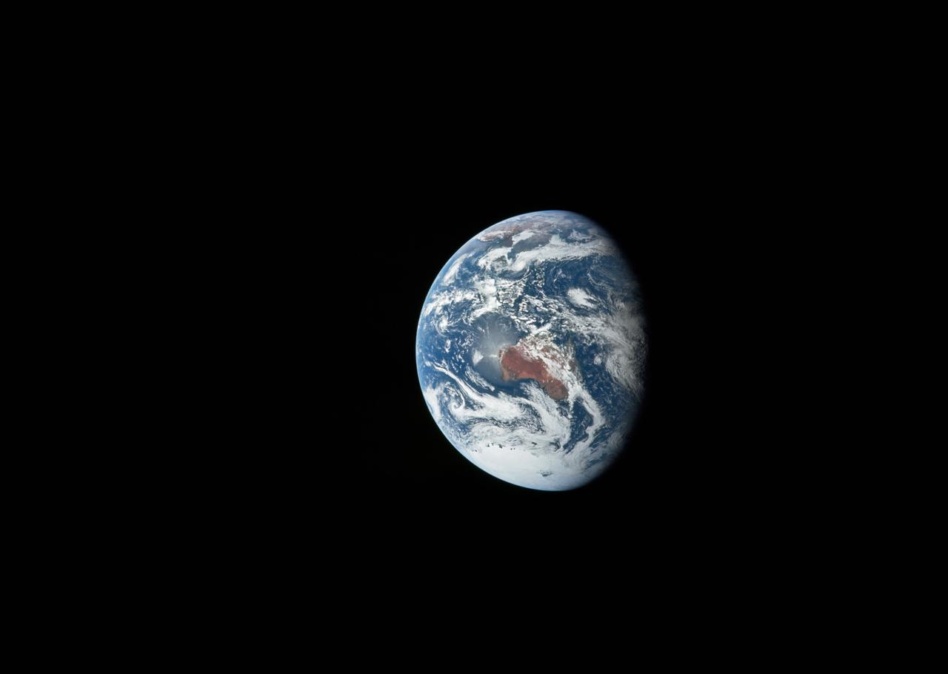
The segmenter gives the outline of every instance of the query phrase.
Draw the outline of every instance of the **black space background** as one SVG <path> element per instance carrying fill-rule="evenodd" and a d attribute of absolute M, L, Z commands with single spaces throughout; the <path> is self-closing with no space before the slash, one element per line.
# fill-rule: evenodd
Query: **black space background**
<path fill-rule="evenodd" d="M 417 23 L 418 39 L 369 13 L 351 25 L 359 39 L 328 39 L 344 28 L 327 20 L 280 21 L 274 30 L 228 30 L 217 12 L 188 48 L 173 37 L 189 22 L 182 17 L 137 59 L 106 47 L 97 67 L 56 61 L 72 88 L 36 83 L 61 98 L 48 110 L 49 158 L 38 148 L 35 160 L 72 190 L 45 190 L 35 205 L 66 208 L 35 228 L 45 247 L 59 244 L 79 272 L 54 287 L 70 310 L 57 318 L 51 350 L 82 369 L 64 388 L 40 380 L 78 412 L 40 420 L 67 433 L 66 459 L 37 450 L 40 461 L 59 465 L 71 490 L 52 516 L 71 536 L 36 528 L 38 537 L 56 542 L 51 578 L 72 564 L 76 583 L 93 595 L 78 610 L 100 607 L 97 577 L 116 587 L 123 603 L 113 614 L 137 633 L 136 612 L 154 612 L 159 640 L 227 634 L 226 651 L 241 655 L 266 628 L 321 659 L 338 634 L 347 660 L 377 653 L 411 662 L 448 650 L 452 662 L 497 645 L 525 645 L 531 661 L 545 651 L 588 659 L 611 642 L 626 662 L 656 633 L 664 658 L 686 652 L 707 659 L 695 636 L 742 651 L 789 605 L 790 640 L 808 639 L 813 621 L 845 622 L 824 607 L 851 569 L 831 558 L 832 546 L 866 518 L 844 492 L 865 452 L 846 429 L 815 429 L 846 400 L 838 364 L 855 344 L 835 335 L 832 319 L 865 290 L 857 277 L 848 292 L 824 284 L 820 266 L 839 276 L 867 233 L 843 187 L 852 162 L 873 156 L 872 133 L 854 125 L 863 111 L 831 104 L 855 69 L 850 50 L 837 70 L 798 71 L 810 43 L 797 34 L 764 59 L 777 24 L 731 22 L 756 45 L 730 40 L 697 17 L 686 35 L 679 15 L 660 32 L 651 23 L 600 16 L 584 31 L 571 11 L 563 30 L 470 31 L 473 41 L 456 44 L 466 27 Z M 468 463 L 443 437 L 424 406 L 415 371 L 414 338 L 423 299 L 442 266 L 469 238 L 502 219 L 540 209 L 569 209 L 594 219 L 617 238 L 641 283 L 649 335 L 646 396 L 627 449 L 611 471 L 584 488 L 562 493 L 532 492 L 501 482 Z M 875 347 L 887 337 L 885 302 L 866 316 L 883 325 L 864 338 Z M 433 626 L 458 637 L 446 647 Z M 361 32 L 370 21 L 387 40 Z M 398 649 L 376 646 L 390 632 Z"/>
<path fill-rule="evenodd" d="M 53 597 L 67 627 L 124 628 L 158 641 L 136 652 L 150 655 L 204 642 L 215 658 L 263 647 L 268 661 L 298 642 L 308 658 L 325 660 L 337 642 L 347 661 L 375 655 L 414 663 L 432 656 L 510 662 L 508 647 L 589 667 L 611 644 L 625 663 L 655 642 L 663 657 L 713 657 L 715 646 L 735 654 L 785 633 L 778 657 L 836 635 L 850 610 L 876 601 L 859 572 L 881 549 L 875 514 L 848 487 L 889 496 L 893 482 L 859 475 L 871 451 L 851 431 L 878 427 L 845 386 L 853 370 L 901 369 L 887 358 L 895 298 L 884 294 L 891 262 L 867 254 L 866 239 L 885 243 L 901 214 L 877 232 L 852 207 L 874 210 L 886 192 L 861 181 L 878 163 L 875 122 L 864 113 L 878 107 L 875 71 L 844 43 L 833 68 L 812 47 L 808 32 L 787 22 L 723 18 L 740 40 L 685 11 L 663 26 L 599 14 L 583 28 L 573 6 L 563 28 L 553 32 L 481 11 L 491 31 L 392 11 L 418 34 L 360 6 L 348 27 L 327 17 L 281 18 L 268 29 L 254 10 L 245 29 L 226 25 L 238 12 L 217 12 L 204 24 L 184 14 L 123 23 L 120 48 L 78 30 L 81 48 L 57 56 L 33 85 L 51 98 L 16 102 L 35 107 L 37 129 L 13 128 L 33 157 L 14 172 L 33 185 L 29 228 L 38 241 L 10 294 L 26 296 L 28 286 L 50 287 L 51 302 L 36 301 L 39 355 L 10 353 L 35 373 L 41 396 L 15 395 L 40 413 L 27 454 L 41 466 L 36 490 L 13 469 L 9 481 L 28 485 L 11 513 L 41 545 L 16 548 L 43 574 L 28 586 Z M 480 472 L 446 441 L 426 410 L 415 371 L 415 332 L 424 297 L 444 263 L 471 237 L 504 218 L 541 209 L 567 209 L 591 217 L 617 238 L 641 284 L 650 341 L 645 399 L 627 449 L 609 472 L 586 487 L 560 494 L 524 490 Z M 870 532 L 871 548 L 854 560 L 834 554 L 859 530 Z M 860 68 L 873 95 L 839 106 Z M 904 392 L 871 384 L 865 395 L 885 401 Z M 855 258 L 882 267 L 858 276 L 845 264 Z M 869 326 L 857 335 L 839 330 L 840 317 Z M 33 507 L 50 513 L 47 528 L 28 521 Z M 62 405 L 46 410 L 47 393 Z M 787 24 L 788 41 L 773 38 Z"/>

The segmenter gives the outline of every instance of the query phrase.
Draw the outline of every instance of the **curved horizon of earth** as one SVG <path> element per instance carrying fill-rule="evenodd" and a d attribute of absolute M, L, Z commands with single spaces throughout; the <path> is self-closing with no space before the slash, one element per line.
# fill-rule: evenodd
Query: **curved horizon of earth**
<path fill-rule="evenodd" d="M 486 229 L 463 245 L 442 268 L 423 303 L 416 338 L 416 365 L 423 396 L 434 421 L 451 444 L 474 465 L 508 483 L 536 490 L 563 491 L 587 485 L 611 466 L 627 442 L 644 392 L 643 378 L 647 341 L 638 283 L 624 256 L 606 231 L 590 219 L 570 211 L 540 211 L 511 217 Z"/>

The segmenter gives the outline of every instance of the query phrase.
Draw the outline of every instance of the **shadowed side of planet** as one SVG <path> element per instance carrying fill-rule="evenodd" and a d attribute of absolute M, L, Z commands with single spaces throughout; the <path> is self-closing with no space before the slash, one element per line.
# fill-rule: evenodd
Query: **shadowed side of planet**
<path fill-rule="evenodd" d="M 489 227 L 462 246 L 441 269 L 423 304 L 416 337 L 416 364 L 420 385 L 430 414 L 442 433 L 465 458 L 491 475 L 512 484 L 542 491 L 562 491 L 584 486 L 606 471 L 625 446 L 642 398 L 646 345 L 645 323 L 637 280 L 617 245 L 603 228 L 584 216 L 568 211 L 538 211 L 510 218 Z"/>

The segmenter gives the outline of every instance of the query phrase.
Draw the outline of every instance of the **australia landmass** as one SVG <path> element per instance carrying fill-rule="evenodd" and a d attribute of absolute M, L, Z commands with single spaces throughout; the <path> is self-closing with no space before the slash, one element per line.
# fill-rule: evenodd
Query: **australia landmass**
<path fill-rule="evenodd" d="M 568 394 L 568 388 L 562 381 L 552 374 L 546 362 L 542 359 L 532 356 L 522 344 L 518 344 L 500 349 L 499 356 L 503 381 L 530 379 L 537 381 L 548 395 L 553 399 L 559 401 L 564 400 Z M 547 356 L 556 361 L 564 360 L 558 352 L 554 352 L 551 346 L 545 344 L 542 348 Z"/>

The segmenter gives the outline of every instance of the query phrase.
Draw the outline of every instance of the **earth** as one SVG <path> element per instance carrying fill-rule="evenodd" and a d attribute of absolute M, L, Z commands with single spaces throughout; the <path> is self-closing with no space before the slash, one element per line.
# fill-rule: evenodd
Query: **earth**
<path fill-rule="evenodd" d="M 416 365 L 423 396 L 434 421 L 453 446 L 473 464 L 502 481 L 535 490 L 560 491 L 582 487 L 604 473 L 625 448 L 643 396 L 647 342 L 638 281 L 619 248 L 604 229 L 586 217 L 569 211 L 543 211 L 518 215 L 491 226 L 467 242 L 448 261 L 435 280 L 422 307 L 416 338 Z"/>

